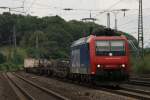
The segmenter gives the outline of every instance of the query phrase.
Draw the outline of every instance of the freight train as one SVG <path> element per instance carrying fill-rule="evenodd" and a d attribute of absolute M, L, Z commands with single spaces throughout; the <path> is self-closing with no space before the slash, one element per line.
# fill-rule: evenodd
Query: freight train
<path fill-rule="evenodd" d="M 116 86 L 125 81 L 128 81 L 130 72 L 129 51 L 128 41 L 126 37 L 124 36 L 103 36 L 89 35 L 91 36 L 81 38 L 78 40 L 73 42 L 71 46 L 71 54 L 70 59 L 69 61 L 65 60 L 34 60 L 30 62 L 35 62 L 36 62 L 35 66 L 30 66 L 29 62 L 27 59 L 25 62 L 25 70 L 28 72 L 32 72 L 40 74 L 46 74 L 52 76 L 56 76 L 62 78 L 66 78 L 72 80 L 88 82 L 92 82 L 93 83 L 98 82 L 99 84 L 112 85 L 116 85 Z"/>

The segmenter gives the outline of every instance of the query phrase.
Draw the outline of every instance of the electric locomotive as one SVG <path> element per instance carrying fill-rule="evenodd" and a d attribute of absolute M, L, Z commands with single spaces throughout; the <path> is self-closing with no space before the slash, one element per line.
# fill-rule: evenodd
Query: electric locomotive
<path fill-rule="evenodd" d="M 42 60 L 42 62 L 35 60 L 31 60 L 31 65 L 28 60 L 25 62 L 25 66 L 26 71 L 41 74 L 46 74 L 50 76 L 56 76 L 61 78 L 65 78 L 78 81 L 90 82 L 95 83 L 95 82 L 104 85 L 113 85 L 117 86 L 121 83 L 125 81 L 128 81 L 130 72 L 129 51 L 128 41 L 126 37 L 122 35 L 117 35 L 112 31 L 107 31 L 103 33 L 101 32 L 99 33 L 104 34 L 99 36 L 96 32 L 94 33 L 96 34 L 81 38 L 78 40 L 73 42 L 71 46 L 71 52 L 70 61 L 60 60 L 52 60 L 44 62 Z"/>
<path fill-rule="evenodd" d="M 71 77 L 75 79 L 82 80 L 95 81 L 103 84 L 103 83 L 107 84 L 106 83 L 111 85 L 115 83 L 116 85 L 120 84 L 120 83 L 128 80 L 129 76 L 129 70 L 130 66 L 129 61 L 129 50 L 127 38 L 124 36 L 99 36 L 91 35 L 87 37 L 84 37 L 74 42 L 73 43 L 71 47 L 71 60 L 70 71 Z"/>

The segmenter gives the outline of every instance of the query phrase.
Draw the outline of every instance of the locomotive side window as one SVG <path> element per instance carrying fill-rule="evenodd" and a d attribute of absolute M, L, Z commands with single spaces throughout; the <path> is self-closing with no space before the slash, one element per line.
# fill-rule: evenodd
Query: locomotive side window
<path fill-rule="evenodd" d="M 80 67 L 80 49 L 76 49 L 72 51 L 72 67 Z"/>

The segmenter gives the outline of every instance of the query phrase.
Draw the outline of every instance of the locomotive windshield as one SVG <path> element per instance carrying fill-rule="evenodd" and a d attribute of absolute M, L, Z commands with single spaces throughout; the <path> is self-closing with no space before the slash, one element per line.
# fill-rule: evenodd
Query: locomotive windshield
<path fill-rule="evenodd" d="M 106 41 L 103 40 L 101 41 L 96 41 L 96 55 L 101 56 L 110 56 L 108 55 L 112 54 L 112 56 L 124 56 L 125 54 L 125 42 L 121 40 L 112 40 L 110 41 L 106 40 L 108 41 L 104 40 Z"/>

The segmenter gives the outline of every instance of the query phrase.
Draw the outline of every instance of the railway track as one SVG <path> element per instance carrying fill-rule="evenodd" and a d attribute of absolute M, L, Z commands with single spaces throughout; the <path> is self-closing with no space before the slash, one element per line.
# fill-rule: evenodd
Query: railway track
<path fill-rule="evenodd" d="M 76 82 L 73 83 L 78 85 L 82 86 L 81 85 L 86 87 L 93 88 L 97 90 L 99 90 L 107 92 L 114 94 L 116 94 L 124 96 L 131 97 L 137 99 L 146 100 L 150 100 L 150 91 L 145 91 L 141 89 L 130 88 L 124 87 L 120 87 L 116 89 L 116 88 L 109 87 L 97 86 L 99 85 L 93 86 L 94 85 L 91 86 L 90 84 L 86 84 L 82 83 L 79 84 Z"/>
<path fill-rule="evenodd" d="M 150 81 L 150 78 L 143 78 L 139 77 L 141 78 L 131 78 L 131 80 L 135 80 L 146 81 Z"/>
<path fill-rule="evenodd" d="M 120 89 L 118 90 L 114 90 L 117 91 L 118 94 L 121 94 L 127 96 L 133 97 L 137 99 L 144 100 L 150 100 L 150 92 L 149 91 L 145 91 L 141 89 L 137 89 L 125 87 L 120 87 Z"/>
<path fill-rule="evenodd" d="M 69 100 L 69 99 L 63 96 L 61 96 L 61 95 L 50 90 L 38 85 L 38 84 L 32 82 L 17 74 L 13 73 L 7 73 L 3 75 L 5 76 L 12 87 L 17 95 L 20 99 L 21 100 Z"/>
<path fill-rule="evenodd" d="M 34 98 L 29 94 L 21 87 L 18 85 L 17 84 L 14 80 L 13 80 L 5 73 L 3 73 L 3 75 L 10 85 L 20 100 L 34 100 Z"/>
<path fill-rule="evenodd" d="M 94 85 L 91 86 L 91 84 L 82 83 L 78 84 L 77 82 L 73 82 L 78 85 L 82 85 L 90 88 L 92 87 L 93 88 L 97 90 L 97 89 L 100 90 L 107 92 L 110 92 L 111 93 L 120 95 L 129 97 L 142 100 L 150 100 L 150 91 L 146 91 L 142 89 L 141 88 L 137 89 L 133 87 L 134 88 L 122 87 L 124 86 L 119 87 L 115 87 L 101 86 L 97 85 L 93 86 Z M 144 86 L 143 84 L 142 86 Z"/>
<path fill-rule="evenodd" d="M 132 84 L 137 85 L 150 87 L 150 81 L 147 81 L 143 80 L 145 81 L 138 79 L 131 79 L 128 83 L 128 84 Z"/>
<path fill-rule="evenodd" d="M 139 89 L 133 89 L 125 87 L 119 87 L 118 89 L 110 87 L 98 87 L 98 89 L 109 92 L 111 93 L 120 95 L 130 97 L 137 99 L 144 100 L 150 100 L 150 92 L 141 90 Z"/>
<path fill-rule="evenodd" d="M 142 86 L 150 87 L 150 78 L 149 74 L 145 74 L 141 75 L 137 76 L 139 75 L 131 75 L 130 80 L 127 84 L 135 85 Z"/>

